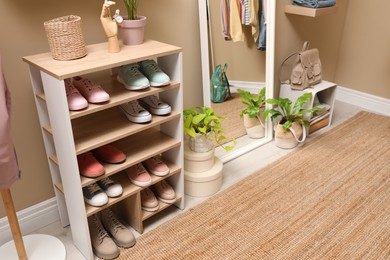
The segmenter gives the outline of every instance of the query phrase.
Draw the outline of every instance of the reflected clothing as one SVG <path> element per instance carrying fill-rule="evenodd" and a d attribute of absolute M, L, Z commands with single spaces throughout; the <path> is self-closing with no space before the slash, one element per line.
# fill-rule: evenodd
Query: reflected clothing
<path fill-rule="evenodd" d="M 221 20 L 222 32 L 223 36 L 225 40 L 231 40 L 230 31 L 230 13 L 229 0 L 221 0 L 220 5 Z"/>
<path fill-rule="evenodd" d="M 0 189 L 8 189 L 14 182 L 20 178 L 19 169 L 18 167 L 11 134 L 11 120 L 10 116 L 11 110 L 11 96 L 6 83 L 2 69 L 1 56 L 0 57 Z"/>
<path fill-rule="evenodd" d="M 304 7 L 314 8 L 318 8 L 334 6 L 336 4 L 336 0 L 294 0 L 293 3 Z"/>
<path fill-rule="evenodd" d="M 231 37 L 234 42 L 240 41 L 244 41 L 244 35 L 241 20 L 241 2 L 237 0 L 230 0 L 230 33 Z"/>
<path fill-rule="evenodd" d="M 266 25 L 267 21 L 266 18 L 267 4 L 267 0 L 262 0 L 262 9 L 261 14 L 259 11 L 260 29 L 259 38 L 257 42 L 258 44 L 257 49 L 263 51 L 267 50 L 266 49 Z"/>

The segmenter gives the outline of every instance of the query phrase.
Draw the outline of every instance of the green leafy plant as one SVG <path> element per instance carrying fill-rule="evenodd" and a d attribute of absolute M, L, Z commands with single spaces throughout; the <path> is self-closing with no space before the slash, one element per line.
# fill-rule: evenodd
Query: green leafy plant
<path fill-rule="evenodd" d="M 262 117 L 265 119 L 269 116 L 273 122 L 278 122 L 283 125 L 283 131 L 286 132 L 288 128 L 290 128 L 293 122 L 298 122 L 304 125 L 309 125 L 309 121 L 304 118 L 304 116 L 309 113 L 313 113 L 315 115 L 318 108 L 315 107 L 311 109 L 305 109 L 303 108 L 306 103 L 312 99 L 312 93 L 305 93 L 297 98 L 296 102 L 293 105 L 292 101 L 287 98 L 280 98 L 278 99 L 272 98 L 265 100 L 265 102 L 274 106 L 274 108 L 266 109 L 263 113 Z"/>
<path fill-rule="evenodd" d="M 138 19 L 137 16 L 137 9 L 138 5 L 137 0 L 123 0 L 126 7 L 128 16 L 128 20 L 133 20 Z"/>
<path fill-rule="evenodd" d="M 239 89 L 237 90 L 239 94 L 241 97 L 241 102 L 247 106 L 246 108 L 240 111 L 240 117 L 244 117 L 242 116 L 247 113 L 250 118 L 254 118 L 258 116 L 261 108 L 265 105 L 265 88 L 262 88 L 257 95 L 253 95 L 249 92 L 244 90 Z"/>
<path fill-rule="evenodd" d="M 233 140 L 233 145 L 222 145 L 221 142 L 228 140 L 223 134 L 224 130 L 221 125 L 223 118 L 215 114 L 215 111 L 211 107 L 199 106 L 199 107 L 184 109 L 183 111 L 184 129 L 184 133 L 192 137 L 197 137 L 197 135 L 203 135 L 215 140 L 215 142 L 225 149 L 225 151 L 229 151 L 233 149 L 237 141 Z"/>

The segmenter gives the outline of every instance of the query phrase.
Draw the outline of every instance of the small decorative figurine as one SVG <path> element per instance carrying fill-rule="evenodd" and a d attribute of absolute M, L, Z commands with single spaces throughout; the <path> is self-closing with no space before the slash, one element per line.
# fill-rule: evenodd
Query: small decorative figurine
<path fill-rule="evenodd" d="M 111 1 L 105 0 L 104 5 L 103 3 L 100 19 L 105 32 L 107 37 L 108 37 L 108 52 L 113 53 L 119 52 L 120 51 L 119 42 L 117 37 L 118 31 L 118 25 L 116 24 L 120 24 L 123 20 L 119 13 L 119 9 L 116 10 L 114 17 L 111 17 L 110 10 L 110 6 L 115 5 L 115 1 Z"/>

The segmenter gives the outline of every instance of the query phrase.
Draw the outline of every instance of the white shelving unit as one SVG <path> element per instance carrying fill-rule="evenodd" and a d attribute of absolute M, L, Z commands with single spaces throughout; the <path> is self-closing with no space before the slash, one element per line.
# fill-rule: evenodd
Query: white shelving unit
<path fill-rule="evenodd" d="M 178 196 L 174 205 L 181 209 L 184 209 L 183 142 L 182 120 L 181 113 L 183 109 L 182 76 L 182 48 L 151 40 L 147 40 L 142 45 L 132 46 L 122 46 L 120 53 L 107 53 L 107 43 L 96 44 L 87 46 L 87 57 L 69 61 L 59 61 L 52 59 L 50 52 L 24 57 L 23 60 L 29 64 L 30 75 L 47 155 L 61 220 L 63 227 L 70 224 L 74 243 L 87 259 L 94 259 L 88 228 L 88 217 L 110 206 L 139 233 L 143 232 L 145 220 L 167 208 L 172 204 L 161 203 L 158 212 L 142 212 L 140 193 L 142 188 L 131 184 L 123 170 L 150 157 L 160 155 L 170 168 L 170 174 L 165 177 L 153 176 L 152 185 L 165 178 L 172 186 Z M 137 91 L 128 91 L 117 81 L 115 73 L 119 66 L 141 61 L 147 59 L 155 59 L 161 69 L 170 76 L 172 82 L 168 86 Z M 84 76 L 100 84 L 110 95 L 110 101 L 103 104 L 90 104 L 87 109 L 80 111 L 68 111 L 64 80 L 75 76 Z M 104 164 L 106 171 L 105 175 L 93 179 L 80 176 L 77 161 L 78 155 L 108 143 L 112 143 L 127 154 L 127 160 L 120 164 Z M 145 124 L 133 124 L 118 109 L 118 105 L 149 95 L 158 95 L 160 99 L 171 105 L 173 111 L 167 116 L 153 116 L 152 122 Z M 101 207 L 94 207 L 84 203 L 82 188 L 98 180 L 109 176 L 120 182 L 124 190 L 122 197 L 110 198 L 108 204 Z"/>
<path fill-rule="evenodd" d="M 284 98 L 289 98 L 294 103 L 298 97 L 305 93 L 312 93 L 312 98 L 305 106 L 305 108 L 309 109 L 313 107 L 314 99 L 316 95 L 321 103 L 324 103 L 330 106 L 329 113 L 329 120 L 326 121 L 326 126 L 330 126 L 331 124 L 334 107 L 335 93 L 337 85 L 331 82 L 323 80 L 321 83 L 317 84 L 312 88 L 307 88 L 303 90 L 293 90 L 289 84 L 281 84 L 279 97 Z"/>

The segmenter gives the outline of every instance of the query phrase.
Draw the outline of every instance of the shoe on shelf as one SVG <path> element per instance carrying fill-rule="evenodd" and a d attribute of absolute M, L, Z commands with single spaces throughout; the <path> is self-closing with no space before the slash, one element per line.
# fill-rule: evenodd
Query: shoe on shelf
<path fill-rule="evenodd" d="M 123 192 L 123 189 L 120 183 L 116 182 L 115 182 L 111 179 L 107 177 L 107 178 L 97 181 L 97 183 L 101 189 L 105 192 L 108 197 L 116 197 L 120 196 Z"/>
<path fill-rule="evenodd" d="M 97 159 L 106 163 L 110 163 L 115 164 L 124 162 L 126 160 L 126 156 L 124 153 L 114 146 L 110 144 L 107 144 L 92 150 L 92 153 Z"/>
<path fill-rule="evenodd" d="M 150 185 L 152 181 L 152 179 L 148 172 L 147 171 L 141 163 L 139 163 L 132 166 L 127 169 L 127 173 L 128 177 L 132 183 L 136 185 L 141 187 L 145 187 Z"/>
<path fill-rule="evenodd" d="M 157 64 L 154 60 L 146 60 L 139 62 L 140 70 L 146 77 L 149 81 L 151 86 L 156 87 L 168 85 L 170 83 L 170 79 L 169 76 L 160 69 Z"/>
<path fill-rule="evenodd" d="M 110 97 L 108 93 L 99 85 L 86 78 L 80 77 L 81 76 L 77 76 L 72 78 L 72 83 L 84 97 L 89 103 L 100 103 L 109 101 Z"/>
<path fill-rule="evenodd" d="M 77 156 L 78 165 L 79 169 L 81 175 L 85 177 L 94 178 L 102 175 L 105 173 L 105 169 L 103 165 L 96 160 L 96 159 L 91 153 L 87 152 L 88 153 L 81 154 Z"/>
<path fill-rule="evenodd" d="M 68 108 L 69 110 L 74 111 L 80 110 L 85 108 L 89 106 L 87 101 L 81 94 L 73 84 L 72 85 L 71 79 L 65 79 L 64 81 L 65 85 L 66 97 L 67 95 Z"/>
<path fill-rule="evenodd" d="M 127 248 L 134 246 L 136 242 L 136 240 L 132 232 L 123 224 L 118 220 L 118 218 L 111 208 L 108 208 L 101 211 L 101 220 L 104 227 L 107 231 L 116 244 L 117 246 Z"/>
<path fill-rule="evenodd" d="M 88 223 L 90 234 L 91 242 L 94 254 L 100 258 L 105 259 L 113 259 L 119 256 L 120 252 L 119 249 L 115 243 L 104 228 L 96 213 L 89 218 Z"/>
<path fill-rule="evenodd" d="M 134 100 L 124 104 L 121 104 L 119 107 L 124 114 L 125 114 L 129 121 L 133 122 L 134 123 L 146 123 L 151 121 L 152 117 L 150 113 L 142 107 L 139 104 L 137 100 Z"/>
<path fill-rule="evenodd" d="M 169 185 L 167 181 L 163 180 L 161 180 L 161 181 L 152 186 L 152 188 L 155 194 L 158 199 L 159 200 L 166 203 L 174 203 L 176 200 L 176 194 L 172 187 Z"/>
<path fill-rule="evenodd" d="M 85 202 L 88 204 L 92 206 L 99 207 L 104 205 L 108 203 L 108 198 L 107 194 L 103 191 L 97 183 L 94 183 L 82 188 L 83 193 Z"/>
<path fill-rule="evenodd" d="M 141 106 L 147 110 L 152 114 L 159 115 L 167 115 L 171 113 L 171 106 L 166 103 L 163 102 L 156 97 L 157 96 L 151 95 L 153 96 L 149 96 L 139 99 L 138 100 Z"/>
<path fill-rule="evenodd" d="M 145 167 L 150 173 L 160 177 L 165 176 L 169 173 L 170 169 L 168 167 L 160 158 L 156 157 L 152 157 L 142 162 Z"/>
<path fill-rule="evenodd" d="M 131 64 L 125 65 L 120 67 L 119 70 L 117 77 L 117 80 L 124 85 L 127 90 L 139 90 L 147 88 L 151 85 L 150 84 L 149 80 L 139 71 L 140 65 L 137 63 L 133 63 Z"/>
<path fill-rule="evenodd" d="M 158 210 L 159 208 L 159 203 L 156 197 L 152 191 L 148 188 L 146 188 L 141 191 L 141 208 L 146 211 L 153 212 Z"/>

